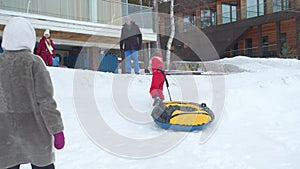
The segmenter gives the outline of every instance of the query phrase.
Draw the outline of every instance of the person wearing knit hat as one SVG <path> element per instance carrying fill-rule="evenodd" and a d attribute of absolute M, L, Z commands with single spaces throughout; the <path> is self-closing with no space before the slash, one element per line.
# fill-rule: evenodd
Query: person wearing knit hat
<path fill-rule="evenodd" d="M 153 106 L 157 106 L 161 104 L 164 99 L 163 91 L 163 87 L 165 79 L 165 70 L 163 62 L 163 57 L 161 53 L 159 52 L 155 52 L 151 55 L 153 56 L 150 61 L 150 63 L 152 71 L 152 80 L 150 89 L 150 93 L 153 99 L 154 99 Z"/>
<path fill-rule="evenodd" d="M 43 36 L 40 40 L 38 47 L 36 51 L 36 54 L 40 56 L 43 60 L 47 66 L 52 66 L 53 64 L 52 57 L 56 57 L 56 55 L 54 49 L 54 45 L 52 40 L 50 36 L 50 30 L 48 29 L 47 28 L 44 32 Z"/>
<path fill-rule="evenodd" d="M 0 161 L 0 169 L 19 169 L 21 164 L 31 164 L 32 169 L 54 169 L 55 154 L 54 149 L 63 149 L 65 142 L 63 131 L 64 127 L 60 113 L 57 109 L 56 103 L 53 97 L 53 87 L 49 73 L 42 59 L 39 56 L 32 54 L 36 43 L 36 35 L 35 30 L 31 24 L 27 19 L 20 17 L 14 17 L 6 24 L 3 33 L 2 47 L 4 51 L 0 56 L 0 147 L 1 156 Z"/>

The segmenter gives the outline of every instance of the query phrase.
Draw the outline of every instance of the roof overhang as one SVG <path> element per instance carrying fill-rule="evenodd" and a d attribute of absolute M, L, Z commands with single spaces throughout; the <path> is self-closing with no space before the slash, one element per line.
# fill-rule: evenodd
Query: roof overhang
<path fill-rule="evenodd" d="M 28 19 L 32 24 L 36 31 L 37 37 L 38 42 L 41 36 L 42 36 L 45 29 L 51 29 L 51 36 L 53 39 L 55 44 L 69 45 L 74 46 L 84 46 L 88 47 L 93 46 L 103 48 L 114 48 L 118 50 L 121 31 L 121 26 L 80 21 L 59 18 L 47 16 L 17 12 L 14 11 L 0 10 L 0 34 L 2 34 L 4 27 L 9 20 L 14 17 L 23 17 Z M 143 43 L 157 41 L 157 35 L 152 29 L 148 29 L 142 28 L 141 30 L 143 37 Z"/>

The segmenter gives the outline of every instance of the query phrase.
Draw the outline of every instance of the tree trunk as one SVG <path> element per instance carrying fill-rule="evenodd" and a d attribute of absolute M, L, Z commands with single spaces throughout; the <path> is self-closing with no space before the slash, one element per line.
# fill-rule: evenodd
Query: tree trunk
<path fill-rule="evenodd" d="M 172 44 L 175 34 L 175 26 L 174 11 L 174 0 L 171 0 L 170 11 L 170 16 L 171 28 L 171 32 L 167 45 L 166 63 L 166 66 L 167 70 L 170 70 L 170 66 L 171 52 L 171 48 Z"/>

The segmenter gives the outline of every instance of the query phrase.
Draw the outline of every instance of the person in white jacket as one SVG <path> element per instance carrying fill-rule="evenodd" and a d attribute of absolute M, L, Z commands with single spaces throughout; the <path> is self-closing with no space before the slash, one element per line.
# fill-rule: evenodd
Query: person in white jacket
<path fill-rule="evenodd" d="M 53 97 L 53 88 L 49 73 L 42 59 L 38 56 L 33 54 L 34 47 L 36 42 L 36 35 L 34 29 L 28 20 L 20 17 L 16 17 L 11 19 L 4 28 L 2 44 L 3 52 L 0 56 L 0 168 L 18 169 L 21 164 L 30 163 L 33 169 L 54 169 L 54 151 L 53 147 L 60 149 L 64 147 L 64 135 L 63 130 L 64 128 L 60 112 L 56 108 L 56 103 Z"/>

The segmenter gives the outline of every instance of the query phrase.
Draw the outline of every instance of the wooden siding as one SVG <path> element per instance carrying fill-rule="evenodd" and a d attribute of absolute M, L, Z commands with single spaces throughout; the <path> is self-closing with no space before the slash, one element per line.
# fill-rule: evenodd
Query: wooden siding
<path fill-rule="evenodd" d="M 276 28 L 276 24 L 274 21 L 273 23 L 269 23 L 265 24 L 262 25 L 262 38 L 266 36 L 268 37 L 268 43 L 264 45 L 269 45 L 268 46 L 268 51 L 273 52 L 276 56 L 275 52 L 277 52 L 277 46 L 278 44 L 277 39 Z M 258 54 L 259 57 L 262 54 Z M 265 44 L 261 44 L 263 45 Z M 262 39 L 261 40 L 262 42 Z"/>
<path fill-rule="evenodd" d="M 295 55 L 296 53 L 297 55 L 297 47 L 296 26 L 296 20 L 297 19 L 293 18 L 292 19 L 284 20 L 280 21 L 280 33 L 286 33 L 286 40 L 289 45 L 292 49 Z M 258 34 L 259 36 L 258 30 L 259 32 L 258 26 L 254 26 L 246 32 L 238 41 L 238 46 L 239 54 L 244 54 L 246 44 L 245 43 L 246 39 L 252 38 L 252 46 L 254 54 L 254 55 L 259 56 L 259 39 Z M 277 51 L 277 46 L 278 45 L 282 45 L 276 40 L 278 39 L 276 29 L 276 22 L 270 22 L 272 23 L 268 23 L 262 24 L 262 28 L 261 33 L 263 39 L 264 36 L 268 36 L 268 49 L 270 52 L 273 51 Z M 277 52 L 277 56 L 279 53 Z"/>
<path fill-rule="evenodd" d="M 286 39 L 287 43 L 292 49 L 294 54 L 300 55 L 296 53 L 297 49 L 297 36 L 296 27 L 297 29 L 296 24 L 296 20 L 294 17 L 293 19 L 285 20 L 280 22 L 280 27 L 281 33 L 286 33 Z"/>
<path fill-rule="evenodd" d="M 245 35 L 238 40 L 238 49 L 240 54 L 244 54 L 244 49 L 245 51 L 246 45 L 245 40 L 248 39 L 252 39 L 252 46 L 254 49 L 258 49 L 258 28 L 257 26 L 253 26 L 253 27 L 249 29 Z"/>
<path fill-rule="evenodd" d="M 197 25 L 200 29 L 200 13 L 201 9 L 216 8 L 217 10 L 217 25 L 206 28 L 202 30 L 210 39 L 219 53 L 220 57 L 229 56 L 226 54 L 237 54 L 233 50 L 236 43 L 238 44 L 238 54 L 242 55 L 247 53 L 245 49 L 246 45 L 246 39 L 252 39 L 252 48 L 253 56 L 260 56 L 271 57 L 278 56 L 281 52 L 281 44 L 280 33 L 286 33 L 286 41 L 292 49 L 295 55 L 300 55 L 300 32 L 298 27 L 298 42 L 297 39 L 297 28 L 296 19 L 298 16 L 298 25 L 300 25 L 300 16 L 299 11 L 291 10 L 282 11 L 273 13 L 273 0 L 264 0 L 265 4 L 264 8 L 265 12 L 263 16 L 248 18 L 246 18 L 246 4 L 247 0 L 216 0 L 206 4 L 202 4 L 198 6 L 187 8 L 182 8 L 181 12 L 177 11 L 175 15 L 181 17 L 185 14 L 196 12 L 197 18 Z M 226 24 L 222 24 L 222 2 L 237 2 L 238 6 L 238 21 Z M 290 5 L 292 9 L 299 9 L 300 5 L 300 0 L 290 0 Z M 238 35 L 236 31 L 241 29 L 245 27 L 245 31 Z M 223 35 L 228 37 L 221 39 L 220 36 L 216 36 L 220 31 Z M 263 39 L 266 35 L 268 39 L 267 43 L 263 44 Z M 182 20 L 179 24 L 180 28 L 179 33 L 182 33 Z M 233 35 L 236 35 L 235 40 L 230 34 L 233 29 L 234 31 Z M 187 36 L 188 32 L 186 32 L 180 36 Z M 224 49 L 225 45 L 230 45 Z M 230 30 L 226 28 L 230 26 Z M 177 51 L 176 47 L 174 51 Z"/>
<path fill-rule="evenodd" d="M 266 23 L 268 24 L 263 24 L 262 27 L 262 37 L 267 36 L 268 36 L 268 41 L 269 45 L 276 44 L 277 44 L 276 29 L 276 23 Z"/>

